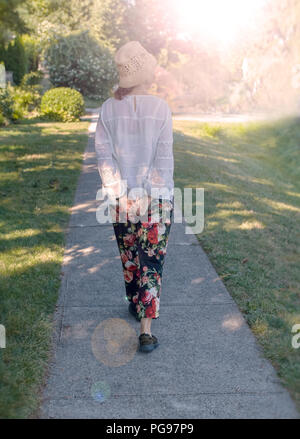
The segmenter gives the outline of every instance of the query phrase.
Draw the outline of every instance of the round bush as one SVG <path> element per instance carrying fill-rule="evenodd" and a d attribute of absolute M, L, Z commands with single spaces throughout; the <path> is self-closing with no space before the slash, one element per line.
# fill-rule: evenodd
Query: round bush
<path fill-rule="evenodd" d="M 66 37 L 59 37 L 56 41 L 51 44 L 45 52 L 45 63 L 49 73 L 49 79 L 54 86 L 61 86 L 73 88 L 81 92 L 84 96 L 97 99 L 104 100 L 108 98 L 110 90 L 117 81 L 118 76 L 111 51 L 106 47 L 100 44 L 86 32 L 67 35 Z"/>
<path fill-rule="evenodd" d="M 84 114 L 84 100 L 80 92 L 76 90 L 70 88 L 64 87 L 60 87 L 56 88 L 53 88 L 47 91 L 43 96 L 41 102 L 41 114 L 48 119 L 52 120 L 61 121 L 72 121 L 79 120 L 79 117 Z"/>

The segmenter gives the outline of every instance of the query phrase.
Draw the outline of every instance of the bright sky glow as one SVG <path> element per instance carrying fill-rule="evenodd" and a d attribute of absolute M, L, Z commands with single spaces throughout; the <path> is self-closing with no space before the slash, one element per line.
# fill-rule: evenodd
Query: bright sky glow
<path fill-rule="evenodd" d="M 175 0 L 176 7 L 178 11 L 183 34 L 195 33 L 203 36 L 211 37 L 224 44 L 230 43 L 238 37 L 240 30 L 252 25 L 251 24 L 266 2 L 266 0 Z"/>

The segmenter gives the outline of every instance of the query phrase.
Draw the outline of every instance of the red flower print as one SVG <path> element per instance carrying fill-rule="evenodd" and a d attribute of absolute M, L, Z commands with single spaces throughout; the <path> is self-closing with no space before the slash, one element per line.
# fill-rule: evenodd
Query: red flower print
<path fill-rule="evenodd" d="M 157 228 L 152 228 L 152 229 L 148 231 L 148 241 L 152 244 L 157 244 L 158 242 L 158 232 Z"/>
<path fill-rule="evenodd" d="M 136 295 L 132 297 L 133 304 L 134 302 L 136 304 L 138 301 L 138 294 L 136 294 Z"/>
<path fill-rule="evenodd" d="M 122 253 L 121 255 L 121 259 L 124 264 L 128 261 L 128 257 L 124 254 L 126 253 Z"/>
<path fill-rule="evenodd" d="M 132 281 L 133 277 L 133 273 L 127 270 L 124 270 L 124 275 L 125 281 L 129 283 L 130 282 Z"/>
<path fill-rule="evenodd" d="M 152 227 L 151 226 L 151 224 L 147 222 L 143 223 L 142 222 L 142 226 L 147 229 L 148 228 Z"/>
<path fill-rule="evenodd" d="M 135 271 L 137 270 L 137 266 L 132 262 L 131 261 L 127 261 L 125 264 L 126 269 L 131 272 Z"/>
<path fill-rule="evenodd" d="M 150 291 L 146 290 L 142 293 L 141 300 L 143 304 L 148 304 L 150 303 L 152 299 L 152 295 L 151 295 Z"/>
<path fill-rule="evenodd" d="M 156 309 L 156 302 L 154 297 L 151 301 L 151 305 L 150 305 L 146 308 L 145 315 L 146 318 L 151 318 L 155 317 Z"/>
<path fill-rule="evenodd" d="M 132 259 L 132 252 L 129 250 L 125 250 L 125 254 L 127 255 L 128 259 Z"/>
<path fill-rule="evenodd" d="M 148 267 L 146 266 L 145 267 L 144 265 L 143 270 L 145 273 L 148 269 Z"/>
<path fill-rule="evenodd" d="M 125 245 L 131 247 L 129 246 L 133 246 L 134 243 L 136 238 L 134 234 L 126 234 L 124 237 L 124 243 Z"/>
<path fill-rule="evenodd" d="M 141 273 L 139 269 L 136 271 L 137 278 L 138 277 L 140 277 Z"/>

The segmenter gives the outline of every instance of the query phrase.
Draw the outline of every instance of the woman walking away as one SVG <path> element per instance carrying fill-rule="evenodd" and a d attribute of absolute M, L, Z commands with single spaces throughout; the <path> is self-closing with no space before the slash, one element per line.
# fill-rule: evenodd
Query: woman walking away
<path fill-rule="evenodd" d="M 165 99 L 147 93 L 154 80 L 157 61 L 138 41 L 132 41 L 119 48 L 114 57 L 119 75 L 119 86 L 112 97 L 108 98 L 102 105 L 96 129 L 95 142 L 99 171 L 102 183 L 102 189 L 108 197 L 114 230 L 121 258 L 127 298 L 129 302 L 129 311 L 141 323 L 139 340 L 141 352 L 150 352 L 159 345 L 157 338 L 151 332 L 152 319 L 157 319 L 159 315 L 163 268 L 174 209 L 174 190 L 173 171 L 174 167 L 173 148 L 173 132 L 171 111 Z"/>

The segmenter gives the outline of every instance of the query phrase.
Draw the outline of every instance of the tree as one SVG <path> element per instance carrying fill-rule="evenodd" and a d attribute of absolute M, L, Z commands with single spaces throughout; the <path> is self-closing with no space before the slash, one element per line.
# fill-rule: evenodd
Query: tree
<path fill-rule="evenodd" d="M 148 50 L 156 56 L 158 56 L 162 49 L 166 47 L 167 51 L 171 41 L 177 38 L 178 22 L 178 18 L 176 15 L 176 11 L 172 4 L 172 0 L 150 0 L 135 0 L 134 2 L 129 4 L 124 21 L 125 21 L 128 31 L 128 40 L 138 40 Z"/>
<path fill-rule="evenodd" d="M 25 0 L 0 0 L 0 44 L 3 45 L 9 40 L 12 32 L 16 31 L 20 33 L 26 30 L 25 24 L 19 13 L 18 8 Z"/>
<path fill-rule="evenodd" d="M 6 50 L 3 50 L 0 56 L 3 57 L 2 61 L 4 61 L 5 66 L 6 70 L 13 71 L 13 79 L 15 84 L 19 85 L 23 77 L 26 72 L 26 58 L 24 46 L 22 42 L 21 37 L 17 36 L 14 40 L 10 42 Z"/>
<path fill-rule="evenodd" d="M 50 79 L 53 85 L 74 88 L 79 91 L 85 96 L 92 97 L 105 100 L 109 95 L 110 90 L 117 80 L 117 72 L 113 63 L 111 51 L 106 47 L 101 45 L 85 31 L 72 33 L 65 37 L 60 37 L 49 46 L 45 53 L 46 66 L 48 68 Z"/>
<path fill-rule="evenodd" d="M 127 0 L 94 0 L 91 14 L 90 25 L 91 32 L 97 39 L 101 43 L 113 49 L 116 49 L 131 39 L 128 33 L 129 30 L 127 20 L 128 11 L 130 10 L 130 6 Z"/>
<path fill-rule="evenodd" d="M 66 27 L 71 31 L 88 29 L 91 16 L 91 9 L 95 0 L 72 0 L 68 1 L 54 0 L 26 0 L 26 1 L 23 13 L 26 21 L 32 32 L 36 32 L 36 30 L 40 28 L 41 24 L 46 21 L 53 24 L 53 25 Z"/>
<path fill-rule="evenodd" d="M 288 109 L 293 107 L 296 102 L 298 92 L 294 80 L 294 75 L 300 63 L 300 53 L 299 49 L 300 31 L 298 24 L 300 19 L 300 5 L 298 0 L 272 0 L 267 3 L 260 24 L 254 37 L 248 39 L 244 57 L 247 61 L 248 66 L 246 75 L 244 75 L 244 81 L 247 85 L 251 93 L 254 105 L 267 109 Z"/>

